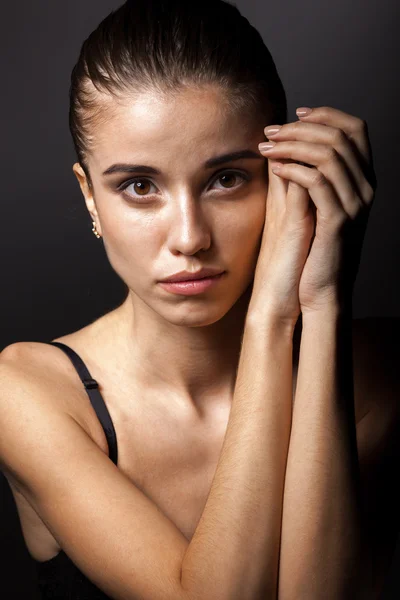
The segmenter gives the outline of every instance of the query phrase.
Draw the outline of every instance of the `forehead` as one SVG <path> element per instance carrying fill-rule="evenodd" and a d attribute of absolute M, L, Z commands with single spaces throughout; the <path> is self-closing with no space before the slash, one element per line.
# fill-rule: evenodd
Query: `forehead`
<path fill-rule="evenodd" d="M 140 154 L 141 158 L 167 159 L 171 161 L 174 156 L 189 163 L 191 157 L 197 161 L 205 161 L 212 154 L 227 151 L 263 139 L 263 123 L 254 119 L 248 114 L 235 112 L 230 109 L 222 92 L 213 88 L 205 88 L 198 90 L 189 88 L 172 95 L 162 97 L 155 93 L 145 93 L 123 101 L 110 101 L 103 107 L 108 116 L 95 126 L 93 133 L 94 142 L 90 160 L 96 169 L 106 168 L 111 161 L 128 160 Z"/>

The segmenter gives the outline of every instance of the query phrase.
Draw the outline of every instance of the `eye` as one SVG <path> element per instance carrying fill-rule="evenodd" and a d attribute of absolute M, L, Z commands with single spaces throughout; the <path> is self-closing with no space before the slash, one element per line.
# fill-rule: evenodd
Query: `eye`
<path fill-rule="evenodd" d="M 137 177 L 125 182 L 118 187 L 118 191 L 123 191 L 132 186 L 136 194 L 130 192 L 126 194 L 129 198 L 133 198 L 137 199 L 143 197 L 143 198 L 154 195 L 148 191 L 152 184 L 155 187 L 153 183 L 148 178 L 142 177 Z M 242 172 L 229 170 L 229 171 L 220 172 L 213 181 L 225 180 L 222 182 L 227 185 L 222 188 L 227 190 L 240 187 L 245 181 L 249 181 L 250 179 L 249 175 Z M 239 178 L 242 182 L 237 186 L 231 183 L 229 183 Z"/>
<path fill-rule="evenodd" d="M 144 196 L 148 195 L 148 184 L 151 183 L 149 179 L 142 177 L 137 177 L 126 182 L 119 187 L 120 190 L 125 190 L 132 185 L 135 192 L 137 192 L 140 196 Z M 132 197 L 132 193 L 129 193 L 128 196 Z"/>
<path fill-rule="evenodd" d="M 234 185 L 229 185 L 229 179 L 233 180 L 232 179 L 232 177 L 236 178 L 240 177 L 241 178 L 243 184 L 243 181 L 249 181 L 250 177 L 242 172 L 234 171 L 228 171 L 218 174 L 218 175 L 214 181 L 225 179 L 225 183 L 228 181 L 228 187 L 224 188 L 226 189 L 231 189 L 234 187 L 239 187 Z M 226 180 L 225 178 L 227 178 L 227 181 Z"/>

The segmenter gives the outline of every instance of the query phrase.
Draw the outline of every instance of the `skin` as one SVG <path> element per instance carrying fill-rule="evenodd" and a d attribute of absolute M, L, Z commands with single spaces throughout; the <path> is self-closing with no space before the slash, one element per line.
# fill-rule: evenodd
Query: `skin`
<path fill-rule="evenodd" d="M 158 397 L 165 401 L 165 388 L 185 410 L 203 415 L 230 403 L 245 314 L 265 216 L 265 201 L 268 184 L 263 156 L 258 160 L 245 160 L 206 171 L 201 164 L 211 156 L 246 147 L 256 149 L 264 134 L 262 126 L 221 112 L 222 97 L 208 90 L 201 95 L 188 92 L 166 102 L 150 96 L 110 109 L 110 118 L 95 130 L 95 147 L 88 160 L 94 187 L 90 190 L 81 167 L 75 163 L 74 170 L 82 189 L 88 210 L 103 238 L 109 262 L 129 287 L 129 296 L 122 306 L 105 317 L 102 333 L 112 340 L 114 361 L 124 361 L 123 369 L 143 385 L 162 392 Z M 272 155 L 284 165 L 276 177 L 284 187 L 289 179 L 288 196 L 279 195 L 279 201 L 304 203 L 295 210 L 308 210 L 307 189 L 319 216 L 314 243 L 303 271 L 300 299 L 303 316 L 302 354 L 285 479 L 282 545 L 280 551 L 280 595 L 298 597 L 297 590 L 302 589 L 305 597 L 328 597 L 328 580 L 331 595 L 347 583 L 343 579 L 348 564 L 361 557 L 357 535 L 359 507 L 356 502 L 353 472 L 357 458 L 349 443 L 347 414 L 333 410 L 351 395 L 337 386 L 336 360 L 347 360 L 340 370 L 349 367 L 349 341 L 337 340 L 337 257 L 341 257 L 340 225 L 361 213 L 362 206 L 371 207 L 375 185 L 368 169 L 368 139 L 361 120 L 327 107 L 314 110 L 309 122 L 289 123 L 280 130 Z M 215 265 L 228 271 L 220 287 L 196 297 L 170 296 L 157 286 L 156 280 L 185 268 L 197 269 L 202 265 Z M 142 185 L 156 185 L 152 196 L 130 191 L 148 204 L 136 204 L 115 190 L 117 185 L 137 175 L 114 175 L 106 180 L 100 173 L 114 162 L 138 162 L 158 167 L 163 175 L 139 178 Z M 379 455 L 376 407 L 372 422 L 359 438 L 360 463 L 365 464 L 365 456 Z M 217 178 L 229 169 L 243 168 L 254 174 L 252 183 L 226 190 Z M 202 250 L 210 252 L 210 258 L 196 262 L 178 262 L 178 253 L 196 254 Z M 344 159 L 357 184 L 353 186 L 340 160 Z M 324 524 L 334 522 L 331 539 L 326 538 Z M 348 141 L 351 137 L 364 160 L 364 166 Z M 283 163 L 288 159 L 303 161 L 310 167 Z M 331 458 L 340 454 L 342 460 L 333 465 Z M 329 555 L 335 559 L 321 564 L 321 558 Z M 142 220 L 151 212 L 152 219 L 143 226 Z M 209 190 L 219 182 L 216 195 Z M 345 546 L 340 528 L 347 532 Z M 309 523 L 309 513 L 319 517 Z M 192 335 L 203 340 L 191 343 Z M 321 503 L 321 497 L 331 501 Z"/>
<path fill-rule="evenodd" d="M 285 203 L 299 224 L 304 223 L 310 207 L 314 207 L 315 217 L 315 236 L 300 278 L 298 293 L 302 316 L 320 314 L 334 305 L 347 311 L 351 306 L 351 298 L 356 277 L 365 233 L 376 190 L 376 177 L 373 166 L 371 146 L 369 140 L 367 123 L 360 118 L 331 107 L 308 109 L 308 114 L 302 115 L 300 108 L 298 115 L 301 121 L 285 124 L 276 131 L 279 126 L 269 126 L 264 133 L 273 140 L 259 146 L 261 152 L 275 161 L 273 171 L 275 175 L 288 182 L 294 192 L 288 191 Z M 279 158 L 292 159 L 286 164 L 279 165 Z M 299 165 L 297 161 L 305 162 L 308 166 Z"/>
<path fill-rule="evenodd" d="M 205 88 L 201 91 L 188 89 L 168 100 L 147 94 L 122 103 L 108 104 L 109 118 L 96 126 L 93 147 L 87 162 L 93 186 L 91 189 L 79 163 L 74 164 L 73 169 L 81 188 L 89 213 L 102 237 L 110 264 L 130 289 L 126 301 L 114 311 L 107 324 L 109 339 L 115 340 L 115 354 L 123 361 L 126 377 L 138 384 L 139 388 L 159 392 L 176 402 L 183 411 L 204 417 L 230 407 L 240 351 L 241 338 L 264 226 L 268 185 L 268 163 L 258 149 L 258 144 L 266 139 L 263 130 L 266 124 L 224 110 L 225 100 L 219 90 Z M 166 291 L 156 282 L 182 270 L 197 271 L 204 266 L 216 267 L 227 271 L 217 286 L 199 295 L 186 297 Z M 156 167 L 161 175 L 150 175 L 142 172 L 101 175 L 113 164 L 122 162 Z M 206 159 L 242 149 L 251 149 L 257 158 L 242 158 L 211 168 L 203 168 Z M 124 191 L 116 188 L 138 176 L 137 183 L 129 183 Z M 240 172 L 251 177 L 249 182 L 242 180 Z"/>
<path fill-rule="evenodd" d="M 88 209 L 103 239 L 111 265 L 129 286 L 129 297 L 117 314 L 115 340 L 123 340 L 133 375 L 137 375 L 145 389 L 166 387 L 178 394 L 184 407 L 202 415 L 231 402 L 246 305 L 240 301 L 255 274 L 254 287 L 275 284 L 269 277 L 269 261 L 276 265 L 274 250 L 274 226 L 259 259 L 259 245 L 265 222 L 266 196 L 269 185 L 263 160 L 250 161 L 256 170 L 255 186 L 240 186 L 237 190 L 211 196 L 201 166 L 209 157 L 264 142 L 261 127 L 221 111 L 222 98 L 209 90 L 200 96 L 189 91 L 166 102 L 146 97 L 117 108 L 112 118 L 102 125 L 95 148 L 88 165 L 93 178 L 95 199 L 80 179 Z M 275 136 L 276 143 L 268 153 L 278 161 L 293 160 L 271 175 L 268 213 L 275 228 L 285 233 L 286 218 L 308 244 L 310 233 L 310 197 L 316 208 L 315 236 L 300 279 L 299 304 L 303 314 L 302 344 L 294 410 L 290 415 L 291 398 L 279 408 L 279 441 L 288 453 L 284 476 L 282 531 L 279 554 L 279 597 L 346 597 L 362 584 L 367 591 L 379 577 L 369 569 L 375 546 L 365 547 L 367 521 L 363 522 L 351 368 L 351 322 L 341 318 L 350 307 L 341 302 L 350 295 L 339 293 L 339 276 L 349 263 L 347 285 L 353 280 L 367 220 L 356 217 L 368 214 L 375 192 L 370 167 L 366 130 L 360 119 L 328 107 L 312 111 L 310 121 L 285 124 Z M 99 174 L 113 162 L 129 161 L 155 165 L 164 173 L 157 178 L 158 191 L 149 205 L 133 207 L 114 195 L 115 187 L 102 185 Z M 214 290 L 197 297 L 160 295 L 155 280 L 185 268 L 198 268 L 203 263 L 226 269 L 228 276 Z M 261 338 L 268 309 L 267 295 L 260 293 L 252 315 L 253 331 Z M 194 254 L 202 251 L 211 253 L 210 262 L 178 262 L 179 254 Z M 344 225 L 354 244 L 344 244 Z M 251 399 L 256 404 L 258 391 L 251 390 Z M 238 404 L 233 402 L 231 413 L 235 419 Z M 257 398 L 264 402 L 266 385 Z M 253 355 L 251 365 L 262 368 Z M 267 347 L 267 334 L 259 348 Z M 251 383 L 246 380 L 245 395 Z M 270 471 L 278 472 L 276 463 Z"/>

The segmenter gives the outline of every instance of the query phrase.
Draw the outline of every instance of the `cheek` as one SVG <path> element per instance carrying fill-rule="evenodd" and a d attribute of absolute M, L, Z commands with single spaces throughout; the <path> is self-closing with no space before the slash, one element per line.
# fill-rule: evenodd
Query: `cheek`
<path fill-rule="evenodd" d="M 160 240 L 160 236 L 151 222 L 144 222 L 143 219 L 126 221 L 121 226 L 121 221 L 114 223 L 109 222 L 103 227 L 104 235 L 103 241 L 106 253 L 111 266 L 115 271 L 127 284 L 140 283 L 140 279 L 143 277 L 143 282 L 147 278 L 158 256 Z"/>
<path fill-rule="evenodd" d="M 115 213 L 101 216 L 104 247 L 110 264 L 116 273 L 131 287 L 140 284 L 142 277 L 144 286 L 154 266 L 160 262 L 160 252 L 166 241 L 165 222 L 159 220 L 150 213 L 132 219 Z M 216 260 L 221 259 L 221 263 L 234 269 L 239 276 L 252 269 L 257 259 L 265 220 L 265 194 L 256 193 L 247 196 L 246 200 L 235 205 L 220 207 L 214 210 L 206 216 L 213 231 Z"/>
<path fill-rule="evenodd" d="M 242 205 L 239 210 L 232 211 L 232 213 L 225 215 L 220 237 L 221 247 L 230 248 L 239 260 L 250 260 L 259 247 L 265 222 L 266 207 L 265 200 L 259 197 L 254 197 Z"/>

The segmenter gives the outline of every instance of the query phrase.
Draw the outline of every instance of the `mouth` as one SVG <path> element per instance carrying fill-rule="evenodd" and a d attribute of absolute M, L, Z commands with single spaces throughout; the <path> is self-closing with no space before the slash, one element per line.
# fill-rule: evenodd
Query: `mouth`
<path fill-rule="evenodd" d="M 189 295 L 194 295 L 202 293 L 211 288 L 217 285 L 224 276 L 226 272 L 223 272 L 217 275 L 197 279 L 187 280 L 176 282 L 160 282 L 159 284 L 167 291 L 174 293 L 188 296 Z"/>

